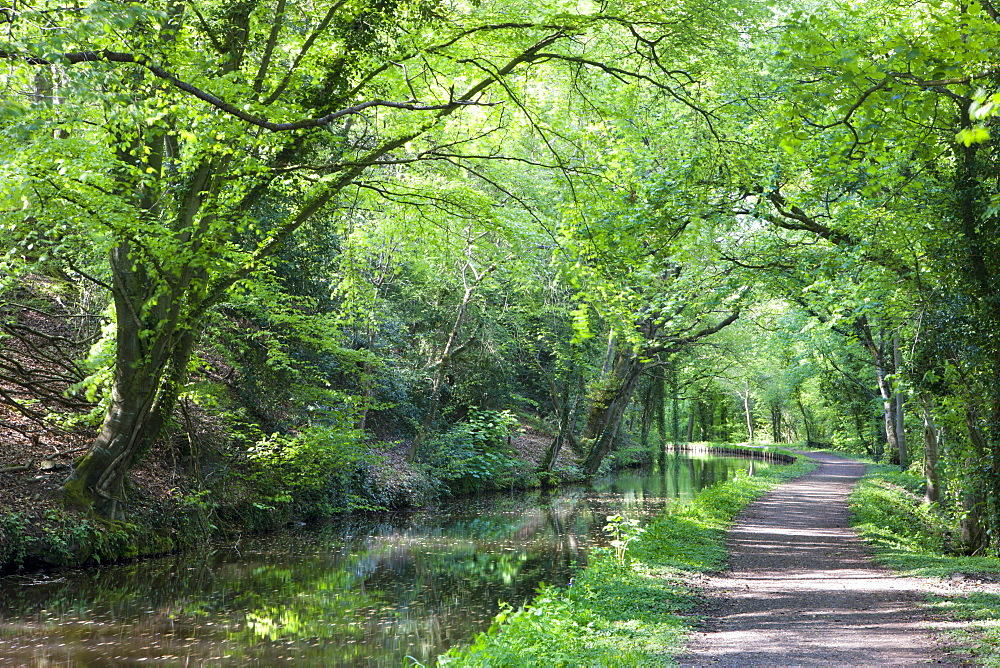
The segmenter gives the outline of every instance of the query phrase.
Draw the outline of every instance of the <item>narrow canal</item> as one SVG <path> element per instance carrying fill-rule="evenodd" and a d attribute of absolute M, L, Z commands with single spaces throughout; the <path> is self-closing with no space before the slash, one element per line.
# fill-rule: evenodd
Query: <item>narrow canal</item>
<path fill-rule="evenodd" d="M 243 665 L 406 666 L 409 656 L 427 666 L 451 645 L 465 643 L 487 627 L 501 600 L 516 606 L 526 601 L 540 583 L 563 585 L 586 560 L 587 548 L 605 542 L 602 528 L 609 514 L 648 519 L 672 499 L 683 498 L 751 466 L 749 459 L 669 454 L 649 469 L 620 471 L 590 485 L 454 499 L 414 511 L 358 515 L 316 526 L 229 541 L 208 550 L 120 566 L 0 578 L 0 665 L 55 666 L 164 666 Z"/>

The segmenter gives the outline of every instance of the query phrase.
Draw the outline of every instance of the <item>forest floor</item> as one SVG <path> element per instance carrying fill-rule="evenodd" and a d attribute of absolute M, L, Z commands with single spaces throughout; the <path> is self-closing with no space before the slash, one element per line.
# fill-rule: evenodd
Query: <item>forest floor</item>
<path fill-rule="evenodd" d="M 864 465 L 829 453 L 806 453 L 821 463 L 815 472 L 784 484 L 745 509 L 727 536 L 731 571 L 707 578 L 704 584 L 707 601 L 702 612 L 707 621 L 680 659 L 681 666 L 828 666 L 973 665 L 971 660 L 945 638 L 945 632 L 960 625 L 922 605 L 929 594 L 952 595 L 974 587 L 978 591 L 998 589 L 998 584 L 899 576 L 874 564 L 867 548 L 849 526 L 848 494 L 865 469 Z"/>

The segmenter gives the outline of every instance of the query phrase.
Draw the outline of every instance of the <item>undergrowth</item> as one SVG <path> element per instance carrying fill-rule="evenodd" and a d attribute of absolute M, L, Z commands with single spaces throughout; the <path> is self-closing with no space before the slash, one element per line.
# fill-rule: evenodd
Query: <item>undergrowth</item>
<path fill-rule="evenodd" d="M 743 475 L 701 491 L 691 502 L 676 502 L 628 540 L 624 551 L 601 547 L 592 552 L 590 564 L 578 574 L 568 588 L 541 587 L 531 604 L 515 611 L 507 607 L 496 617 L 489 630 L 479 635 L 469 647 L 453 649 L 439 658 L 439 666 L 672 666 L 693 621 L 691 615 L 699 599 L 689 580 L 694 573 L 722 570 L 726 563 L 725 533 L 740 509 L 786 479 L 808 472 L 816 463 L 800 458 L 794 465 L 769 467 L 755 476 Z"/>
<path fill-rule="evenodd" d="M 953 542 L 950 531 L 957 523 L 955 519 L 947 516 L 936 504 L 926 504 L 921 497 L 923 480 L 919 475 L 888 466 L 869 465 L 868 473 L 857 485 L 851 497 L 853 523 L 860 536 L 873 547 L 876 561 L 906 575 L 930 577 L 946 577 L 962 574 L 977 576 L 1000 573 L 1000 558 L 965 556 L 951 553 Z M 982 592 L 950 596 L 931 596 L 930 606 L 956 619 L 969 622 L 964 630 L 953 632 L 954 639 L 969 648 L 977 656 L 977 663 L 987 666 L 1000 666 L 1000 595 Z"/>

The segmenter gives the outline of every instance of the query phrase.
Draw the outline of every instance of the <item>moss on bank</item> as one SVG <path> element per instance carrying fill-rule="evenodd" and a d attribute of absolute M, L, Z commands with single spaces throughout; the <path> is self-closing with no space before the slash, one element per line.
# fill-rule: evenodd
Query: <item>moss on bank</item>
<path fill-rule="evenodd" d="M 454 649 L 439 659 L 441 665 L 468 666 L 661 666 L 673 664 L 693 621 L 691 613 L 699 599 L 692 582 L 696 573 L 723 569 L 726 559 L 725 534 L 739 510 L 788 478 L 801 475 L 816 467 L 813 461 L 801 458 L 789 467 L 769 467 L 756 476 L 742 475 L 702 491 L 692 501 L 674 503 L 632 540 L 623 554 L 612 548 L 594 550 L 590 564 L 578 574 L 569 588 L 542 588 L 530 604 L 517 611 L 505 610 L 498 615 L 490 629 L 476 638 L 470 647 Z M 624 529 L 618 540 L 628 539 L 628 529 Z"/>
<path fill-rule="evenodd" d="M 176 531 L 125 522 L 116 522 L 74 514 L 54 515 L 42 518 L 29 518 L 14 514 L 0 518 L 0 574 L 18 570 L 33 570 L 56 567 L 75 567 L 116 562 L 143 557 L 156 556 L 176 551 L 184 538 Z"/>

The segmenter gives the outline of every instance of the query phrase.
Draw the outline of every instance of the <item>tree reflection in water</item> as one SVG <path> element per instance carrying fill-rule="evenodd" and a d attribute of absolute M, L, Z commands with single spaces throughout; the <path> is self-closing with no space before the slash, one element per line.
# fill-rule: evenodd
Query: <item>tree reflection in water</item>
<path fill-rule="evenodd" d="M 413 511 L 354 516 L 316 527 L 244 539 L 237 546 L 218 545 L 212 550 L 120 566 L 0 579 L 0 659 L 26 664 L 106 666 L 151 661 L 161 665 L 271 663 L 293 660 L 325 665 L 399 666 L 408 654 L 426 664 L 450 646 L 467 641 L 487 627 L 501 600 L 517 606 L 527 600 L 540 583 L 563 585 L 585 561 L 587 547 L 607 541 L 601 530 L 608 515 L 649 516 L 675 498 L 682 498 L 748 467 L 747 460 L 667 455 L 651 469 L 623 471 L 591 485 L 460 499 Z"/>

